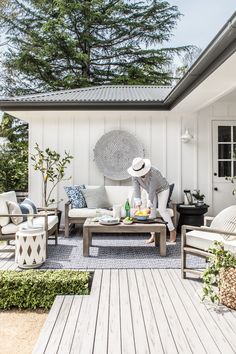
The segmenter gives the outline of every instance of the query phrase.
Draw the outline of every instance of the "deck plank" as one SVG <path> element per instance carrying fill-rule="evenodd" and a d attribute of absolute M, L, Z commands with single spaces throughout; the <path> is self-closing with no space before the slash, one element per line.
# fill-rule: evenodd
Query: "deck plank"
<path fill-rule="evenodd" d="M 167 270 L 167 273 L 171 280 L 174 287 L 182 300 L 187 312 L 190 316 L 192 320 L 194 326 L 196 330 L 199 334 L 199 336 L 204 346 L 207 353 L 212 352 L 216 354 L 221 352 L 220 351 L 214 340 L 214 339 L 208 331 L 207 325 L 202 319 L 199 314 L 198 309 L 198 303 L 194 302 L 189 294 L 186 290 L 184 286 L 183 280 L 182 280 L 172 271 Z"/>
<path fill-rule="evenodd" d="M 55 354 L 57 353 L 60 342 L 63 335 L 64 329 L 66 325 L 67 319 L 68 318 L 71 307 L 73 300 L 73 296 L 69 295 L 68 296 L 64 296 L 64 300 L 59 313 L 56 320 L 54 327 L 47 345 L 45 352 L 45 354 Z"/>
<path fill-rule="evenodd" d="M 79 318 L 74 335 L 71 349 L 71 353 L 77 354 L 79 353 L 83 354 L 92 353 L 94 341 L 94 335 L 96 327 L 98 307 L 99 301 L 102 276 L 103 270 L 95 270 L 92 286 L 92 289 L 90 295 L 85 295 L 82 304 Z"/>
<path fill-rule="evenodd" d="M 155 316 L 157 325 L 159 330 L 161 340 L 164 352 L 167 354 L 173 354 L 178 353 L 178 351 L 175 343 L 174 340 L 171 329 L 168 322 L 168 319 L 164 310 L 162 302 L 156 289 L 154 281 L 150 269 L 145 269 L 143 271 L 145 278 L 147 290 L 148 291 Z"/>
<path fill-rule="evenodd" d="M 186 338 L 185 332 L 181 324 L 181 321 L 177 315 L 174 307 L 170 299 L 171 295 L 173 294 L 169 294 L 164 284 L 159 271 L 158 269 L 154 269 L 156 270 L 152 270 L 152 273 L 154 281 L 156 285 L 156 288 L 162 301 L 166 316 L 168 318 L 170 326 L 171 327 L 173 336 L 179 352 L 187 354 L 188 353 L 192 353 L 191 349 L 188 342 Z"/>
<path fill-rule="evenodd" d="M 212 318 L 210 313 L 203 302 L 201 302 L 199 296 L 194 288 L 191 283 L 192 282 L 196 283 L 199 289 L 201 285 L 200 283 L 193 280 L 188 279 L 184 279 L 184 283 L 186 291 L 188 291 L 189 295 L 197 305 L 199 315 L 200 315 L 204 323 L 206 323 L 209 332 L 214 339 L 219 349 L 222 353 L 232 354 L 234 352 L 228 341 L 226 339 L 222 333 L 221 329 L 219 328 L 217 324 Z M 173 270 L 178 277 L 180 278 L 180 274 L 174 270 Z"/>
<path fill-rule="evenodd" d="M 121 342 L 120 319 L 120 301 L 119 280 L 119 276 L 118 271 L 119 270 L 115 269 L 111 270 L 110 287 L 110 293 L 109 316 L 108 339 L 108 353 L 111 354 L 121 353 Z"/>
<path fill-rule="evenodd" d="M 107 353 L 108 335 L 109 310 L 110 292 L 110 270 L 104 270 L 102 279 L 100 297 L 97 321 L 95 337 L 94 341 L 94 345 L 93 354 L 96 354 Z"/>
<path fill-rule="evenodd" d="M 191 320 L 191 313 L 190 315 L 186 312 L 186 308 L 181 299 L 173 284 L 168 276 L 167 271 L 166 269 L 160 269 L 160 274 L 165 285 L 170 295 L 170 299 L 175 309 L 177 314 L 179 315 L 179 319 L 181 323 L 190 347 L 193 353 L 194 352 L 198 352 L 200 354 L 206 353 L 206 351 Z"/>
<path fill-rule="evenodd" d="M 120 304 L 121 326 L 121 338 L 122 354 L 135 354 L 135 344 L 134 339 L 133 324 L 131 310 L 131 306 L 128 286 L 127 271 L 125 270 L 121 270 L 119 271 L 120 287 Z"/>
<path fill-rule="evenodd" d="M 57 354 L 65 354 L 70 352 L 70 350 L 72 343 L 77 322 L 79 318 L 80 311 L 82 302 L 83 300 L 83 296 L 78 295 L 74 295 L 76 296 L 73 296 L 73 300 L 69 314 L 67 320 L 61 340 L 59 346 Z"/>
<path fill-rule="evenodd" d="M 142 270 L 140 269 L 136 269 L 135 272 L 138 288 L 139 289 L 140 301 L 142 307 L 142 311 L 146 329 L 148 336 L 148 340 L 150 352 L 151 354 L 162 353 L 164 352 L 163 349 L 158 328 L 156 324 L 156 321 L 149 295 L 147 289 L 144 276 Z"/>
<path fill-rule="evenodd" d="M 33 350 L 32 354 L 40 354 L 45 353 L 46 348 L 52 332 L 64 301 L 65 296 L 57 296 L 52 306 L 48 316 L 40 333 L 39 337 Z"/>
<path fill-rule="evenodd" d="M 141 309 L 141 304 L 140 304 L 138 288 L 135 275 L 135 271 L 130 269 L 127 271 L 128 275 L 128 281 L 129 291 L 131 306 L 131 310 L 133 322 L 134 335 L 136 351 L 137 354 L 148 354 L 150 353 L 146 330 L 145 325 L 143 319 L 143 315 Z"/>

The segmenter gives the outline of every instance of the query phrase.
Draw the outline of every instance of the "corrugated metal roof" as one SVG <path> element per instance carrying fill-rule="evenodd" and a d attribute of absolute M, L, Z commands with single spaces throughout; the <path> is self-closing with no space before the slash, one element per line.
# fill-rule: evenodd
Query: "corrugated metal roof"
<path fill-rule="evenodd" d="M 17 102 L 79 102 L 141 102 L 160 102 L 164 100 L 167 95 L 168 95 L 172 88 L 168 86 L 100 86 L 96 87 L 80 88 L 78 89 L 57 91 L 24 96 L 8 97 L 3 98 L 4 101 Z"/>

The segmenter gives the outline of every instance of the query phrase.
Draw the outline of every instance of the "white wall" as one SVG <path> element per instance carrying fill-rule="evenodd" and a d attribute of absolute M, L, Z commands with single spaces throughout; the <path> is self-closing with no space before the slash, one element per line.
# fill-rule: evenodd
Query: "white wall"
<path fill-rule="evenodd" d="M 63 153 L 66 149 L 75 157 L 67 171 L 67 176 L 72 176 L 71 180 L 64 182 L 65 185 L 76 184 L 89 184 L 106 185 L 119 184 L 123 185 L 130 184 L 130 180 L 120 182 L 116 182 L 103 177 L 93 160 L 93 150 L 98 139 L 105 133 L 115 129 L 125 130 L 133 134 L 143 143 L 145 150 L 145 156 L 151 159 L 153 165 L 159 168 L 166 177 L 170 183 L 175 183 L 173 200 L 180 203 L 183 199 L 182 190 L 187 189 L 193 190 L 199 187 L 206 196 L 206 202 L 212 205 L 212 156 L 211 123 L 215 118 L 226 120 L 230 117 L 236 120 L 236 105 L 232 103 L 219 102 L 204 109 L 196 114 L 167 112 L 121 111 L 103 111 L 95 112 L 91 111 L 51 112 L 10 112 L 15 116 L 28 121 L 30 125 L 30 140 L 29 147 L 31 153 L 36 142 L 43 148 L 49 147 Z M 31 164 L 29 170 L 30 185 L 29 189 L 30 195 L 37 204 L 41 204 L 41 179 L 39 173 L 34 171 Z M 57 189 L 55 197 L 63 200 L 59 206 L 63 211 L 66 198 L 62 183 Z M 189 129 L 194 138 L 190 143 L 182 143 L 180 137 L 184 132 L 185 128 Z M 211 215 L 212 210 L 208 211 Z"/>

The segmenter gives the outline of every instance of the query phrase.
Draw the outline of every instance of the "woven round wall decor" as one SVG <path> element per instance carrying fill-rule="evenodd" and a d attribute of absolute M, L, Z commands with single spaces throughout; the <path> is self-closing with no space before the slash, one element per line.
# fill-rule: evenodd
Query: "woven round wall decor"
<path fill-rule="evenodd" d="M 119 130 L 113 130 L 103 135 L 97 142 L 94 149 L 94 159 L 99 169 L 103 174 L 106 177 L 113 180 L 124 180 L 129 178 L 130 176 L 127 171 L 128 167 L 131 167 L 132 161 L 135 157 L 144 157 L 144 149 L 142 145 L 135 136 L 125 131 Z"/>

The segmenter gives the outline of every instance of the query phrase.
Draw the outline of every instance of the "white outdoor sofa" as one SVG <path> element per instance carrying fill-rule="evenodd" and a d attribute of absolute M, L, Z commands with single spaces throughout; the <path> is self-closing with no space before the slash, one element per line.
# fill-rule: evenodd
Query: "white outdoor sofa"
<path fill-rule="evenodd" d="M 218 241 L 223 243 L 224 249 L 229 250 L 231 253 L 236 254 L 236 205 L 233 205 L 223 210 L 215 217 L 206 216 L 204 219 L 204 226 L 200 227 L 185 225 L 182 226 L 181 239 L 182 243 L 181 248 L 182 263 L 181 268 L 182 279 L 186 277 L 186 273 L 192 273 L 200 275 L 203 274 L 201 270 L 187 268 L 186 258 L 187 254 L 190 254 L 204 258 L 208 258 L 211 254 L 208 250 L 213 245 L 214 241 Z"/>
<path fill-rule="evenodd" d="M 8 245 L 11 240 L 15 240 L 15 235 L 17 231 L 21 228 L 25 226 L 27 227 L 27 220 L 17 225 L 11 222 L 10 217 L 14 215 L 9 214 L 8 210 L 7 201 L 9 201 L 17 203 L 17 199 L 15 191 L 10 191 L 5 193 L 0 194 L 0 241 L 6 241 Z M 42 227 L 46 232 L 46 239 L 53 239 L 57 245 L 58 229 L 58 224 L 57 209 L 50 209 L 50 214 L 54 215 L 49 215 L 49 211 L 46 207 L 47 213 L 39 214 L 27 214 L 28 216 L 32 216 L 34 217 L 33 221 L 33 225 L 37 227 Z M 10 249 L 7 247 L 6 249 L 1 247 L 0 252 L 15 252 L 15 247 Z M 44 211 L 46 208 L 37 208 L 38 211 Z M 14 214 L 15 218 L 17 216 L 22 216 L 22 214 Z"/>
<path fill-rule="evenodd" d="M 65 237 L 69 237 L 70 232 L 71 228 L 75 225 L 82 225 L 88 217 L 97 217 L 97 209 L 81 208 L 71 208 L 71 203 L 69 200 L 65 205 Z M 111 206 L 118 204 L 124 206 L 127 199 L 128 198 L 132 208 L 133 204 L 133 190 L 132 186 L 104 186 L 108 197 L 109 202 Z M 105 215 L 112 215 L 112 210 L 104 209 L 99 209 L 99 213 Z M 147 196 L 145 190 L 142 193 L 142 204 L 145 208 L 147 200 Z M 175 217 L 174 208 L 168 208 L 171 217 L 173 218 Z M 86 185 L 85 188 L 88 189 L 94 188 L 98 188 L 99 186 Z"/>

